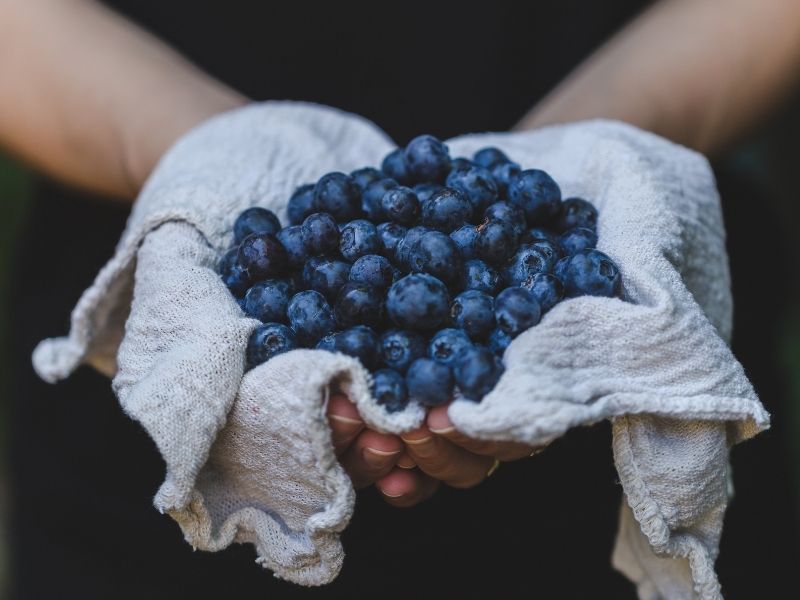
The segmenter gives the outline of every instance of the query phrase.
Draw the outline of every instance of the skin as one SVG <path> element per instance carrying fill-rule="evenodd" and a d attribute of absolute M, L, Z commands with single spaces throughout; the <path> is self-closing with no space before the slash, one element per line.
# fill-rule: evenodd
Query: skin
<path fill-rule="evenodd" d="M 110 197 L 132 201 L 160 157 L 181 134 L 215 114 L 246 104 L 248 99 L 202 72 L 160 41 L 91 0 L 0 0 L 0 82 L 0 146 L 34 167 L 66 183 Z M 800 2 L 793 0 L 663 0 L 647 10 L 594 53 L 518 123 L 518 130 L 600 116 L 625 121 L 706 153 L 716 153 L 751 130 L 791 92 L 800 74 Z M 447 406 L 430 410 L 425 425 L 401 438 L 368 430 L 348 398 L 335 393 L 327 406 L 335 450 L 357 489 L 375 484 L 390 505 L 409 507 L 431 496 L 441 484 L 467 489 L 483 481 L 497 461 L 509 461 L 529 456 L 538 450 L 524 445 L 475 441 L 456 431 L 447 416 Z"/>

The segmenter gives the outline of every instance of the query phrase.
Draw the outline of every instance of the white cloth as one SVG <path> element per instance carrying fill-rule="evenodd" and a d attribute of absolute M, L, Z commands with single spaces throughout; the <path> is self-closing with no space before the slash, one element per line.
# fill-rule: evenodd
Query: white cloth
<path fill-rule="evenodd" d="M 334 457 L 324 410 L 331 380 L 345 388 L 370 426 L 397 433 L 419 425 L 424 412 L 417 406 L 391 416 L 370 399 L 367 373 L 354 358 L 303 349 L 282 355 L 243 375 L 243 347 L 256 322 L 244 317 L 214 271 L 215 261 L 230 241 L 232 221 L 243 208 L 257 203 L 282 213 L 292 189 L 327 172 L 377 164 L 392 145 L 385 135 L 360 118 L 322 107 L 288 103 L 264 103 L 221 115 L 191 131 L 168 152 L 143 190 L 116 254 L 75 308 L 70 337 L 44 341 L 33 355 L 40 376 L 55 382 L 86 361 L 115 376 L 114 387 L 126 412 L 145 426 L 165 458 L 168 472 L 154 503 L 178 521 L 188 541 L 198 548 L 216 551 L 235 541 L 255 544 L 261 562 L 279 576 L 308 586 L 334 579 L 344 558 L 338 535 L 350 520 L 354 499 L 351 484 Z M 480 405 L 457 399 L 449 413 L 458 428 L 478 438 L 545 444 L 574 426 L 614 419 L 614 453 L 627 502 L 623 508 L 614 564 L 637 584 L 641 598 L 718 598 L 720 590 L 713 569 L 728 491 L 726 484 L 728 447 L 768 426 L 769 419 L 726 343 L 730 335 L 731 300 L 719 202 L 710 170 L 702 156 L 626 125 L 598 120 L 526 133 L 467 136 L 449 142 L 454 157 L 488 144 L 500 146 L 521 165 L 549 170 L 567 195 L 585 195 L 599 208 L 599 246 L 620 264 L 628 299 L 577 298 L 563 302 L 509 346 L 505 356 L 507 372 Z"/>

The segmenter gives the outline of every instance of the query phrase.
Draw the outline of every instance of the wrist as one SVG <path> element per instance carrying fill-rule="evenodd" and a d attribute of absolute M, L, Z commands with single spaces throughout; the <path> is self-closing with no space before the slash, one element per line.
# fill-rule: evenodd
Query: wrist
<path fill-rule="evenodd" d="M 161 157 L 179 138 L 199 124 L 216 115 L 246 105 L 249 100 L 236 92 L 215 82 L 209 82 L 204 86 L 176 90 L 162 95 L 157 104 L 144 108 L 137 118 L 126 120 L 121 134 L 123 163 L 122 167 L 128 196 L 134 199 Z"/>

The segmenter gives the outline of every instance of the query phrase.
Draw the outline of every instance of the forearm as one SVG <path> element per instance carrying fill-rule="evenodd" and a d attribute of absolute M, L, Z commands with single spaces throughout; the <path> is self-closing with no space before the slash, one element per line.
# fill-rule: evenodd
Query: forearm
<path fill-rule="evenodd" d="M 160 156 L 180 135 L 209 116 L 244 103 L 244 98 L 201 72 L 161 42 L 95 2 L 87 0 L 0 0 L 0 144 L 31 164 L 64 181 L 105 194 L 132 199 Z"/>
<path fill-rule="evenodd" d="M 554 123 L 599 117 L 623 120 L 704 152 L 713 153 L 745 133 L 781 101 L 797 82 L 800 75 L 800 2 L 791 0 L 665 0 L 644 13 L 587 60 L 523 119 L 518 128 L 529 128 Z"/>

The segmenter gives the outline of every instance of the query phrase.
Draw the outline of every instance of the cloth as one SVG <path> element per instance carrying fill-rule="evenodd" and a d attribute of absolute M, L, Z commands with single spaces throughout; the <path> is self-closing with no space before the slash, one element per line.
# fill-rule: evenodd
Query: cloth
<path fill-rule="evenodd" d="M 141 242 L 133 302 L 114 384 L 124 408 L 152 434 L 167 461 L 168 475 L 155 503 L 178 520 L 191 544 L 215 550 L 234 540 L 254 542 L 263 561 L 280 576 L 305 584 L 324 583 L 336 575 L 343 555 L 337 537 L 352 512 L 352 490 L 334 458 L 324 414 L 325 384 L 336 378 L 356 402 L 367 423 L 378 429 L 399 432 L 415 427 L 423 417 L 418 407 L 391 417 L 369 399 L 367 374 L 353 359 L 312 351 L 293 351 L 246 374 L 234 403 L 235 385 L 242 373 L 241 346 L 255 322 L 243 318 L 212 272 L 213 260 L 229 242 L 231 221 L 243 207 L 256 203 L 275 209 L 284 205 L 293 187 L 335 168 L 345 170 L 377 162 L 391 145 L 384 136 L 359 119 L 321 108 L 270 103 L 219 116 L 190 133 L 167 154 L 144 190 L 117 253 L 76 308 L 70 338 L 42 343 L 33 357 L 39 374 L 51 381 L 65 376 L 83 360 L 110 371 L 129 299 L 135 256 Z M 724 341 L 730 335 L 730 298 L 718 200 L 708 166 L 701 156 L 616 122 L 590 122 L 522 134 L 472 136 L 451 141 L 454 156 L 494 143 L 523 165 L 548 169 L 568 195 L 580 194 L 592 199 L 600 209 L 599 246 L 620 264 L 629 301 L 579 297 L 561 304 L 506 350 L 507 371 L 495 390 L 479 405 L 456 400 L 449 412 L 458 428 L 477 437 L 539 444 L 551 441 L 573 426 L 615 418 L 615 456 L 627 500 L 649 544 L 634 546 L 630 536 L 619 536 L 616 563 L 650 597 L 715 597 L 720 595 L 713 567 L 727 494 L 724 487 L 728 446 L 767 426 L 768 418 Z M 310 411 L 253 426 L 257 411 L 287 405 L 291 397 Z M 285 374 L 316 371 L 311 387 L 291 388 Z M 290 443 L 295 451 L 276 459 L 277 448 Z M 684 485 L 671 486 L 666 473 Z M 196 314 L 208 324 L 196 327 Z M 269 384 L 284 380 L 279 390 Z"/>

